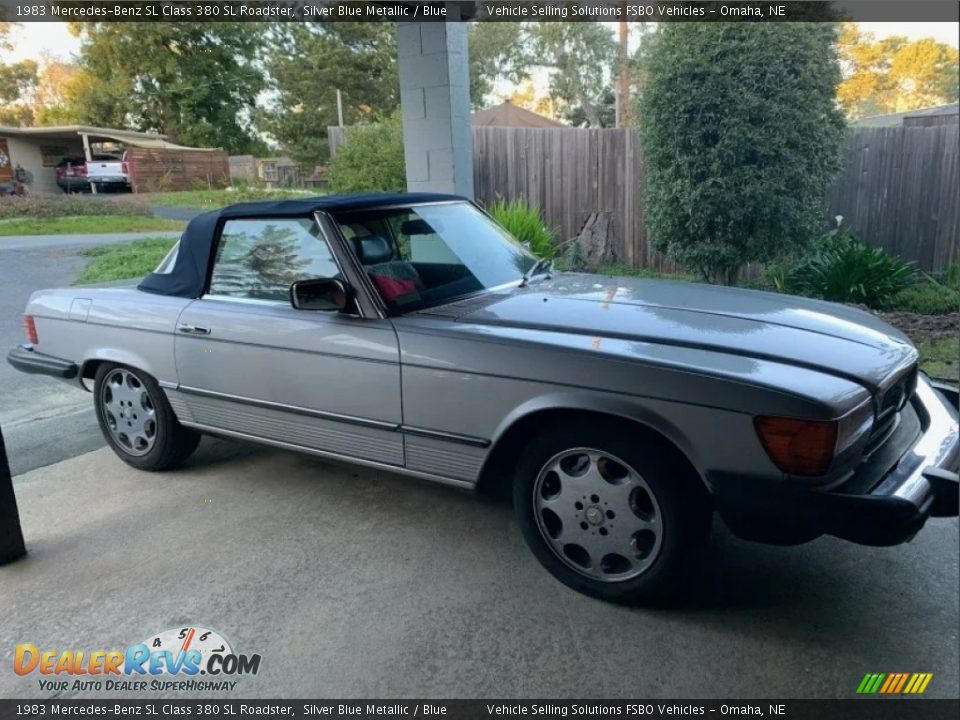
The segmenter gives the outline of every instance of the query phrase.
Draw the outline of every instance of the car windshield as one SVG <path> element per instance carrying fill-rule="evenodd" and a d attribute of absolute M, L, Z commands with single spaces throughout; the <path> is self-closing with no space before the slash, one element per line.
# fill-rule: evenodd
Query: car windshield
<path fill-rule="evenodd" d="M 390 309 L 407 311 L 438 305 L 458 297 L 517 282 L 535 265 L 537 258 L 508 233 L 468 202 L 418 205 L 411 207 L 338 214 L 336 220 L 378 292 Z"/>

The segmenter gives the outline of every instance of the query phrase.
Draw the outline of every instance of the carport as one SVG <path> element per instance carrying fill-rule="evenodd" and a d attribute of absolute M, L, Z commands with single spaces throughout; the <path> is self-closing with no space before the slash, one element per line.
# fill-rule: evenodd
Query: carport
<path fill-rule="evenodd" d="M 0 182 L 7 182 L 13 179 L 13 171 L 19 165 L 31 175 L 33 180 L 29 187 L 31 194 L 55 194 L 61 192 L 57 185 L 56 166 L 64 157 L 84 157 L 88 162 L 92 159 L 96 145 L 102 148 L 122 147 L 134 152 L 130 160 L 131 181 L 135 190 L 159 173 L 169 179 L 170 189 L 188 189 L 177 186 L 194 178 L 208 176 L 211 184 L 224 183 L 229 176 L 226 155 L 222 150 L 186 147 L 169 142 L 165 135 L 117 129 L 77 125 L 49 127 L 0 127 L 0 151 L 8 160 L 6 164 L 0 165 Z"/>
<path fill-rule="evenodd" d="M 12 169 L 18 165 L 33 176 L 30 192 L 36 194 L 60 193 L 56 180 L 55 166 L 65 157 L 84 157 L 91 160 L 91 145 L 101 143 L 132 145 L 138 142 L 165 142 L 165 136 L 117 129 L 73 125 L 50 127 L 0 127 L 0 152 L 4 152 L 9 159 L 10 177 L 4 178 L 0 167 L 0 181 L 12 179 Z"/>

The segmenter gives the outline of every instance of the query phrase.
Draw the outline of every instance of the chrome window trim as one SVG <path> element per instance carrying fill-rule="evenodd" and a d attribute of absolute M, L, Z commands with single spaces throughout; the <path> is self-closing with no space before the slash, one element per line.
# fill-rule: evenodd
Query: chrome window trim
<path fill-rule="evenodd" d="M 338 265 L 343 276 L 354 288 L 356 295 L 357 305 L 362 317 L 368 317 L 363 307 L 366 302 L 370 315 L 382 319 L 387 317 L 387 308 L 373 286 L 372 282 L 353 252 L 349 246 L 349 242 L 342 232 L 338 223 L 329 212 L 319 210 L 314 213 L 316 222 L 326 237 L 335 256 L 343 255 L 347 261 L 348 265 L 342 264 L 338 256 Z M 334 238 L 334 242 L 330 243 L 330 236 Z"/>

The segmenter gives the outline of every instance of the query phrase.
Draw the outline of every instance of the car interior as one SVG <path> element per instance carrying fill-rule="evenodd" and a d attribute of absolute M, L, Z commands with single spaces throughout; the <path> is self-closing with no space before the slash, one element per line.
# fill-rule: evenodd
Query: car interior
<path fill-rule="evenodd" d="M 439 237 L 429 223 L 412 213 L 394 214 L 379 217 L 371 216 L 341 220 L 341 229 L 349 240 L 354 253 L 387 305 L 394 308 L 415 309 L 481 290 L 483 286 L 480 282 Z"/>

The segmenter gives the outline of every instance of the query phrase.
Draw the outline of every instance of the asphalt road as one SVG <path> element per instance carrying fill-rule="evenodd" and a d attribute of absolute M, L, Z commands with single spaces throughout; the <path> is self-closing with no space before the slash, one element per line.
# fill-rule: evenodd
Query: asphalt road
<path fill-rule="evenodd" d="M 22 319 L 23 310 L 31 293 L 37 289 L 68 286 L 84 266 L 88 258 L 77 255 L 78 250 L 92 245 L 124 241 L 145 235 L 156 236 L 157 232 L 131 235 L 0 237 L 0 352 L 4 359 L 0 363 L 0 420 L 12 470 L 15 475 L 93 450 L 104 444 L 95 419 L 90 395 L 66 383 L 43 376 L 23 374 L 13 369 L 5 360 L 7 350 L 25 341 Z"/>

